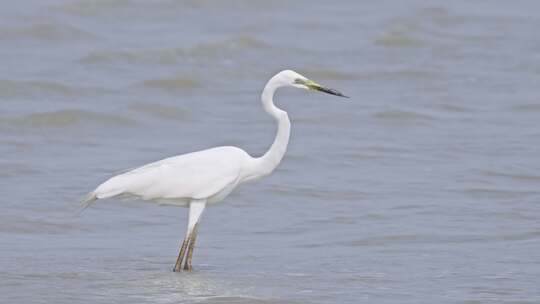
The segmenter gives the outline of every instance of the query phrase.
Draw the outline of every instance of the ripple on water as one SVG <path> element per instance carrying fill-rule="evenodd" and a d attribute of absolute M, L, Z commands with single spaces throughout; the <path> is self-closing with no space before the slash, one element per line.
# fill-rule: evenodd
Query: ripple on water
<path fill-rule="evenodd" d="M 466 20 L 466 18 L 452 13 L 444 8 L 436 7 L 418 9 L 410 15 L 394 18 L 382 25 L 383 30 L 374 40 L 374 44 L 385 47 L 392 48 L 416 48 L 439 44 L 443 41 L 441 37 L 445 29 L 455 27 L 459 25 Z"/>
<path fill-rule="evenodd" d="M 71 96 L 75 95 L 75 90 L 66 85 L 54 82 L 46 81 L 25 81 L 7 80 L 3 79 L 5 80 L 0 80 L 0 98 L 28 97 L 37 96 L 42 96 L 48 94 Z"/>
<path fill-rule="evenodd" d="M 474 235 L 470 234 L 464 235 L 421 234 L 413 234 L 391 235 L 364 238 L 355 240 L 333 242 L 333 244 L 348 247 L 371 247 L 386 246 L 408 244 L 414 245 L 421 244 L 456 244 L 473 243 L 471 244 L 514 241 L 535 240 L 540 238 L 540 231 L 528 231 L 530 232 L 508 234 L 492 235 Z M 307 243 L 298 245 L 298 247 L 312 248 L 325 247 L 331 245 L 327 242 L 323 243 Z"/>
<path fill-rule="evenodd" d="M 0 27 L 0 39 L 6 40 L 23 39 L 30 39 L 39 40 L 43 42 L 51 42 L 68 41 L 81 40 L 96 39 L 97 37 L 90 33 L 69 25 L 62 23 L 38 23 L 17 27 Z"/>
<path fill-rule="evenodd" d="M 96 1 L 84 0 L 81 0 L 54 7 L 59 10 L 69 14 L 86 17 L 102 17 L 133 18 L 137 17 L 146 18 L 160 18 L 162 21 L 164 17 L 174 18 L 178 17 L 178 13 L 182 12 L 188 9 L 231 9 L 254 10 L 265 8 L 273 8 L 278 2 L 289 3 L 285 1 L 245 0 L 231 0 L 227 1 L 213 0 L 195 0 L 173 1 L 154 1 L 120 0 Z"/>
<path fill-rule="evenodd" d="M 2 170 L 0 172 L 0 178 L 5 178 L 18 176 L 25 175 L 34 175 L 42 172 L 36 168 L 24 163 L 0 163 L 0 167 L 2 167 Z"/>
<path fill-rule="evenodd" d="M 0 215 L 0 232 L 4 233 L 25 234 L 62 234 L 68 231 L 77 231 L 85 229 L 78 223 L 73 223 L 68 220 L 64 221 L 58 221 L 58 219 L 45 218 L 25 216 L 10 214 Z"/>
<path fill-rule="evenodd" d="M 190 89 L 196 88 L 200 86 L 199 81 L 195 78 L 191 76 L 179 75 L 173 75 L 175 76 L 153 79 L 146 80 L 136 85 L 137 86 L 141 86 L 152 89 L 156 89 L 166 91 L 174 91 Z"/>
<path fill-rule="evenodd" d="M 80 124 L 89 125 L 105 125 L 127 126 L 136 125 L 135 121 L 129 118 L 117 115 L 100 113 L 83 110 L 78 110 L 73 109 L 69 110 L 62 110 L 50 112 L 37 113 L 16 117 L 0 117 L 0 126 L 19 128 L 56 128 Z"/>
<path fill-rule="evenodd" d="M 376 81 L 395 81 L 399 80 L 408 81 L 429 81 L 437 78 L 439 75 L 431 70 L 415 68 L 397 68 L 399 69 L 377 70 L 368 71 L 359 76 L 362 79 Z"/>
<path fill-rule="evenodd" d="M 381 122 L 386 124 L 397 125 L 409 125 L 424 124 L 429 123 L 435 120 L 435 117 L 431 116 L 432 115 L 423 114 L 411 111 L 399 110 L 384 110 L 372 114 L 372 117 Z"/>
<path fill-rule="evenodd" d="M 490 170 L 480 170 L 480 174 L 490 177 L 498 177 L 516 180 L 519 181 L 525 181 L 536 182 L 540 181 L 540 175 L 524 173 L 525 172 L 519 173 L 514 173 L 498 171 Z"/>
<path fill-rule="evenodd" d="M 397 27 L 393 27 L 387 31 L 376 38 L 375 37 L 374 44 L 389 47 L 420 47 L 424 45 L 423 40 L 414 36 L 407 28 Z"/>
<path fill-rule="evenodd" d="M 75 86 L 59 82 L 36 80 L 16 80 L 0 79 L 0 99 L 27 98 L 37 97 L 42 98 L 45 96 L 64 97 L 69 97 L 94 96 L 111 92 L 111 90 L 101 87 L 85 87 Z"/>
<path fill-rule="evenodd" d="M 166 119 L 170 119 L 179 122 L 187 122 L 191 121 L 193 117 L 191 112 L 187 109 L 183 109 L 178 107 L 154 103 L 145 103 L 140 102 L 129 105 L 129 109 L 136 112 L 153 117 Z"/>
<path fill-rule="evenodd" d="M 58 7 L 61 10 L 68 13 L 80 16 L 85 16 L 87 17 L 100 15 L 106 13 L 112 13 L 120 11 L 118 10 L 128 9 L 132 6 L 134 1 L 128 0 L 119 0 L 97 1 L 79 0 L 62 5 Z"/>
<path fill-rule="evenodd" d="M 184 62 L 186 60 L 205 60 L 225 58 L 247 51 L 254 50 L 259 50 L 268 47 L 264 42 L 249 36 L 235 36 L 230 38 L 215 42 L 201 43 L 192 47 L 184 48 L 159 48 L 136 50 L 104 50 L 91 52 L 87 55 L 80 59 L 80 62 L 90 64 L 132 63 L 133 64 L 150 64 L 167 65 Z"/>
<path fill-rule="evenodd" d="M 394 18 L 382 26 L 383 30 L 373 41 L 376 45 L 393 48 L 414 47 L 423 47 L 427 42 L 420 37 L 421 29 L 417 18 L 410 18 L 402 17 L 400 18 Z"/>
<path fill-rule="evenodd" d="M 474 109 L 460 105 L 453 104 L 447 103 L 440 103 L 432 105 L 432 107 L 438 110 L 441 110 L 448 113 L 457 113 L 455 114 L 469 113 L 474 112 Z"/>
<path fill-rule="evenodd" d="M 513 106 L 509 109 L 516 112 L 524 113 L 533 112 L 540 112 L 540 103 L 531 103 L 527 104 L 524 104 Z"/>
<path fill-rule="evenodd" d="M 180 2 L 172 2 L 181 7 L 187 6 L 190 7 L 208 8 L 212 8 L 227 9 L 225 8 L 235 9 L 239 8 L 244 9 L 255 9 L 269 8 L 273 7 L 280 2 L 284 4 L 289 4 L 289 1 L 280 0 L 278 1 L 255 0 L 232 0 L 224 2 L 220 0 L 187 0 Z"/>
<path fill-rule="evenodd" d="M 286 186 L 281 186 L 277 187 L 271 187 L 271 192 L 292 197 L 309 197 L 327 200 L 354 201 L 358 201 L 364 199 L 368 196 L 368 193 L 355 190 L 350 190 L 346 191 L 340 190 L 330 190 L 310 188 L 296 187 Z"/>
<path fill-rule="evenodd" d="M 283 303 L 282 301 L 278 300 L 266 299 L 250 297 L 236 296 L 221 296 L 217 297 L 213 297 L 205 299 L 197 303 L 206 304 L 261 304 L 272 304 Z M 297 303 L 292 301 L 287 300 L 287 303 Z"/>
<path fill-rule="evenodd" d="M 503 199 L 521 199 L 527 196 L 532 195 L 539 195 L 540 191 L 532 191 L 516 190 L 512 189 L 512 190 L 496 188 L 490 188 L 472 187 L 468 188 L 458 191 L 474 198 L 480 198 Z"/>

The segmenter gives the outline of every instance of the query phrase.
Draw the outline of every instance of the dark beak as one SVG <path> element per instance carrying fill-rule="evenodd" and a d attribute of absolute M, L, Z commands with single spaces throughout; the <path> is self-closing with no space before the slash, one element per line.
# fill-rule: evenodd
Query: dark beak
<path fill-rule="evenodd" d="M 323 86 L 311 80 L 296 79 L 295 83 L 305 85 L 308 89 L 323 92 L 329 94 L 346 98 L 350 98 L 349 97 L 334 89 L 331 89 Z"/>
<path fill-rule="evenodd" d="M 349 97 L 334 89 L 327 88 L 319 85 L 317 86 L 312 88 L 312 89 L 329 94 L 346 98 L 350 98 Z"/>

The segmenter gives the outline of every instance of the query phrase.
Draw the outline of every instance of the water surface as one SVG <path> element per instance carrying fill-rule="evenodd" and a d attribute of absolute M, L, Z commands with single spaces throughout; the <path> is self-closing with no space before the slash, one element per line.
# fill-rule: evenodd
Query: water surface
<path fill-rule="evenodd" d="M 137 1 L 33 0 L 3 4 L 0 18 L 0 301 L 7 303 L 540 303 L 540 123 L 540 35 L 540 4 L 535 1 L 401 1 L 319 3 L 312 1 Z M 101 201 L 80 216 L 74 214 L 79 199 L 103 180 L 116 173 L 161 158 L 218 145 L 238 145 L 253 155 L 263 154 L 273 140 L 275 123 L 262 111 L 258 97 L 266 80 L 283 68 L 291 68 L 352 97 L 349 102 L 320 94 L 283 90 L 275 98 L 293 119 L 293 134 L 285 160 L 271 177 L 241 188 L 221 204 L 205 211 L 191 274 L 171 272 L 186 224 L 186 209 L 119 200 Z"/>

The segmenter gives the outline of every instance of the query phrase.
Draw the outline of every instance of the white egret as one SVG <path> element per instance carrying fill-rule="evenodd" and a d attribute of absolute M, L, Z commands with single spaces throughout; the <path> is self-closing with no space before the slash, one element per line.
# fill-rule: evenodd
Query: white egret
<path fill-rule="evenodd" d="M 170 204 L 189 207 L 189 214 L 187 230 L 173 271 L 192 270 L 192 256 L 200 218 L 207 204 L 211 204 L 221 201 L 239 185 L 268 175 L 278 166 L 286 151 L 289 140 L 290 130 L 290 121 L 286 112 L 275 106 L 273 100 L 274 92 L 281 87 L 292 87 L 319 91 L 338 96 L 347 97 L 338 91 L 324 87 L 291 70 L 286 70 L 280 72 L 271 78 L 265 86 L 261 96 L 262 103 L 264 110 L 276 120 L 278 125 L 276 137 L 269 150 L 262 157 L 252 157 L 242 149 L 230 146 L 218 147 L 168 158 L 152 163 L 112 177 L 100 185 L 83 200 L 82 204 L 83 210 L 96 200 L 122 195 L 132 195 L 144 200 L 163 201 Z"/>

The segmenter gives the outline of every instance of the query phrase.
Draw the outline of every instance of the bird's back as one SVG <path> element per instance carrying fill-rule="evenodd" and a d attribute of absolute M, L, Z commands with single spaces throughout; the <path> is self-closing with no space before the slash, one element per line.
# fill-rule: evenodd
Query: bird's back
<path fill-rule="evenodd" d="M 136 196 L 146 200 L 159 200 L 182 201 L 193 199 L 208 199 L 215 196 L 228 187 L 237 183 L 242 173 L 242 168 L 252 159 L 247 153 L 239 148 L 226 146 L 190 153 L 168 158 L 148 164 L 111 178 L 99 186 L 94 192 L 96 198 L 107 198 L 122 194 L 127 194 Z"/>

